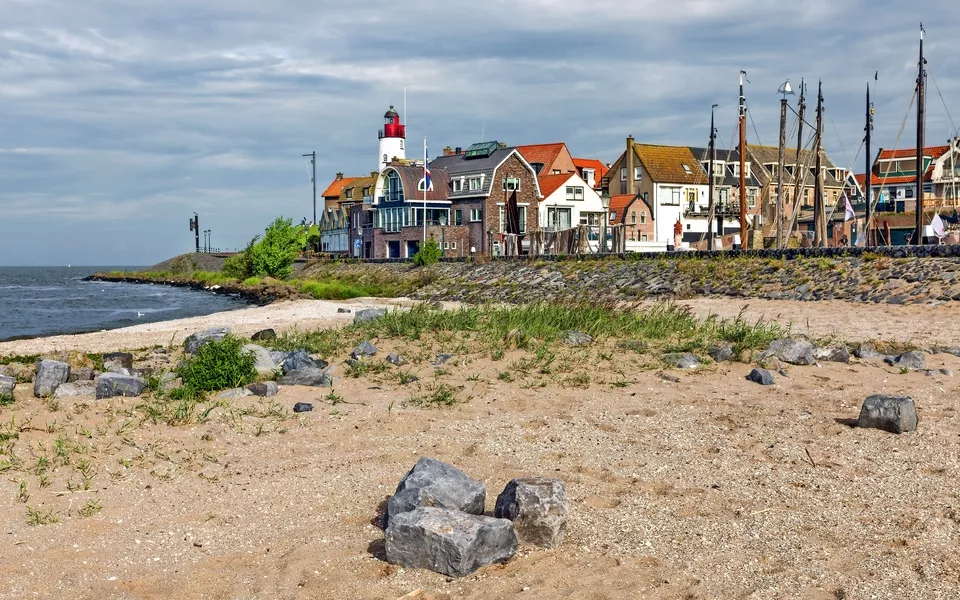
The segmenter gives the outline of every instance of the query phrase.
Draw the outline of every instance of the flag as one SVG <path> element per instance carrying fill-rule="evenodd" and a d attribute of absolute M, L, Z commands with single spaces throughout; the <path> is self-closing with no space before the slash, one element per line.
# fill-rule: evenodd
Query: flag
<path fill-rule="evenodd" d="M 856 218 L 856 214 L 851 204 L 848 196 L 844 192 L 845 208 L 845 215 L 844 220 L 845 222 Z"/>
<path fill-rule="evenodd" d="M 428 158 L 428 153 L 426 140 L 425 138 L 424 145 L 424 190 L 426 191 L 432 189 L 432 185 L 430 172 Z"/>
<path fill-rule="evenodd" d="M 944 238 L 946 234 L 944 224 L 939 214 L 935 214 L 931 222 L 931 227 L 935 235 L 939 238 Z"/>
<path fill-rule="evenodd" d="M 865 244 L 865 235 L 863 231 L 862 231 L 860 232 L 859 232 L 855 242 L 855 246 L 859 247 L 863 247 Z"/>

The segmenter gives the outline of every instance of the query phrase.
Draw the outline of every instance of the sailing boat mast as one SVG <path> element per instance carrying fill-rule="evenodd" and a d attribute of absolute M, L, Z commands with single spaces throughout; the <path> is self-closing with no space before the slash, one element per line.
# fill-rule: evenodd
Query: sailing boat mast
<path fill-rule="evenodd" d="M 866 122 L 865 127 L 866 135 L 865 140 L 866 154 L 865 159 L 866 163 L 865 194 L 866 205 L 865 220 L 865 246 L 872 246 L 871 223 L 871 212 L 872 172 L 871 137 L 873 126 L 873 112 L 870 100 L 870 87 L 868 82 L 866 96 Z"/>
<path fill-rule="evenodd" d="M 719 105 L 713 104 L 711 108 L 711 120 L 709 150 L 709 162 L 707 170 L 708 178 L 708 202 L 709 204 L 707 230 L 707 250 L 714 250 L 713 229 L 713 220 L 716 210 L 714 199 L 714 167 L 716 159 L 715 143 L 716 133 L 714 118 L 714 109 Z"/>
<path fill-rule="evenodd" d="M 793 231 L 801 204 L 801 199 L 804 189 L 804 183 L 806 175 L 806 169 L 801 167 L 801 155 L 803 144 L 803 130 L 806 106 L 805 95 L 806 87 L 804 79 L 802 77 L 800 89 L 801 90 L 798 102 L 799 107 L 798 118 L 798 140 L 796 151 L 795 162 L 793 168 L 793 176 L 795 180 L 792 215 L 786 234 L 786 238 L 784 242 L 785 247 L 789 245 L 789 239 Z"/>
<path fill-rule="evenodd" d="M 917 121 L 916 176 L 916 221 L 913 244 L 923 244 L 923 178 L 924 174 L 923 153 L 925 128 L 924 127 L 925 80 L 926 76 L 923 48 L 924 29 L 921 22 L 920 33 L 920 43 L 919 66 L 917 82 L 917 94 L 918 104 Z"/>
<path fill-rule="evenodd" d="M 739 132 L 740 136 L 739 155 L 739 173 L 740 229 L 741 249 L 748 246 L 746 208 L 747 208 L 745 167 L 746 145 L 746 109 L 744 91 L 744 79 L 747 72 L 740 70 L 740 79 L 739 116 Z"/>
<path fill-rule="evenodd" d="M 814 247 L 822 247 L 826 245 L 826 226 L 823 193 L 822 148 L 822 134 L 823 128 L 822 117 L 823 107 L 822 84 L 821 80 L 818 90 L 817 119 L 817 127 L 815 153 L 814 224 L 815 228 L 814 241 Z"/>

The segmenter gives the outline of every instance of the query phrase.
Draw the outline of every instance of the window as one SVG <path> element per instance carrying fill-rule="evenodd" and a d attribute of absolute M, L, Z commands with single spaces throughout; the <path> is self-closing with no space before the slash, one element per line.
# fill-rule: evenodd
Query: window
<path fill-rule="evenodd" d="M 637 180 L 641 180 L 643 171 L 642 172 L 642 167 L 638 166 L 636 166 L 634 172 L 634 179 Z"/>
<path fill-rule="evenodd" d="M 636 211 L 632 211 L 631 214 L 631 222 L 634 226 L 637 222 L 637 215 Z"/>
<path fill-rule="evenodd" d="M 464 181 L 462 177 L 458 179 L 455 179 L 451 181 L 452 187 L 452 192 L 461 192 L 463 189 L 463 185 Z"/>
<path fill-rule="evenodd" d="M 527 210 L 527 206 L 519 206 L 519 229 L 521 234 L 526 233 Z M 499 205 L 500 232 L 503 233 L 506 231 L 506 214 L 504 205 Z"/>
<path fill-rule="evenodd" d="M 425 179 L 423 178 L 422 177 L 418 183 L 418 190 L 421 191 L 426 191 L 425 188 Z M 433 183 L 431 179 L 430 189 L 432 192 L 433 188 Z"/>
<path fill-rule="evenodd" d="M 913 188 L 906 188 L 905 191 L 905 197 L 908 198 L 913 198 L 914 196 L 914 192 Z"/>
<path fill-rule="evenodd" d="M 552 172 L 552 174 L 559 174 L 562 172 L 558 169 L 553 169 Z"/>
<path fill-rule="evenodd" d="M 747 188 L 747 206 L 750 208 L 754 208 L 756 205 L 758 192 L 757 188 Z"/>
<path fill-rule="evenodd" d="M 746 178 L 751 178 L 750 163 L 745 163 L 744 166 L 744 177 Z"/>
<path fill-rule="evenodd" d="M 520 179 L 513 177 L 505 177 L 503 180 L 503 185 L 502 189 L 505 191 L 520 191 Z"/>
<path fill-rule="evenodd" d="M 531 163 L 531 166 L 534 170 L 537 175 L 539 175 L 544 166 L 544 163 L 540 163 L 536 162 L 535 163 Z"/>
<path fill-rule="evenodd" d="M 609 219 L 611 223 L 616 221 L 618 212 L 614 211 L 610 211 Z"/>
<path fill-rule="evenodd" d="M 686 164 L 683 164 L 681 165 L 685 173 L 688 175 L 692 174 L 692 171 L 690 167 Z"/>
<path fill-rule="evenodd" d="M 458 209 L 454 211 L 454 216 L 455 222 L 453 223 L 457 226 L 461 226 L 462 224 L 462 210 Z"/>
<path fill-rule="evenodd" d="M 449 250 L 450 248 L 450 243 L 448 242 L 444 242 L 443 247 L 444 250 Z"/>
<path fill-rule="evenodd" d="M 471 208 L 470 211 L 470 221 L 475 222 L 482 221 L 482 208 Z"/>
<path fill-rule="evenodd" d="M 482 177 L 472 177 L 468 179 L 469 190 L 473 191 L 481 189 L 482 181 Z"/>
<path fill-rule="evenodd" d="M 347 199 L 353 199 L 353 188 L 348 188 L 345 195 Z"/>
<path fill-rule="evenodd" d="M 598 226 L 601 224 L 603 213 L 587 212 L 583 212 L 580 216 L 580 224 L 584 225 L 593 226 Z"/>
<path fill-rule="evenodd" d="M 595 174 L 595 169 L 583 168 L 581 176 L 587 183 L 590 187 L 594 187 L 596 185 Z"/>
<path fill-rule="evenodd" d="M 625 167 L 620 169 L 620 177 L 621 181 L 627 181 L 627 170 Z"/>
<path fill-rule="evenodd" d="M 571 228 L 572 209 L 568 208 L 564 208 L 548 207 L 547 214 L 547 221 L 546 226 L 558 230 L 565 230 Z"/>
<path fill-rule="evenodd" d="M 664 204 L 675 205 L 679 206 L 681 199 L 681 188 L 670 188 L 668 192 L 666 192 L 670 195 L 665 194 L 663 202 Z"/>
<path fill-rule="evenodd" d="M 714 164 L 713 172 L 715 176 L 724 176 L 724 163 L 717 160 Z"/>
<path fill-rule="evenodd" d="M 576 201 L 584 199 L 584 188 L 581 186 L 566 186 L 566 199 Z"/>
<path fill-rule="evenodd" d="M 450 243 L 452 251 L 457 249 L 457 243 L 458 242 L 454 241 Z"/>
<path fill-rule="evenodd" d="M 644 234 L 641 235 L 641 240 L 639 241 L 648 241 L 648 235 Z"/>
<path fill-rule="evenodd" d="M 391 170 L 387 177 L 385 201 L 390 202 L 404 202 L 404 196 L 403 187 L 399 175 L 395 170 Z"/>
<path fill-rule="evenodd" d="M 365 198 L 369 197 L 370 193 L 369 195 L 370 190 L 369 186 L 362 188 L 362 196 Z"/>
<path fill-rule="evenodd" d="M 642 212 L 640 214 L 640 224 L 645 224 L 646 222 L 646 213 Z"/>
<path fill-rule="evenodd" d="M 697 191 L 694 189 L 687 189 L 687 199 L 688 203 L 692 206 L 696 203 L 697 199 Z"/>

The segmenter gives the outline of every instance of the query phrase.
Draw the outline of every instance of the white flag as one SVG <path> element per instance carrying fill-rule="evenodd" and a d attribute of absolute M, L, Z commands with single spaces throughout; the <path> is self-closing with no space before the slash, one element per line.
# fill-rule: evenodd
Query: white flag
<path fill-rule="evenodd" d="M 864 247 L 865 245 L 865 235 L 863 231 L 861 231 L 860 233 L 859 231 L 857 238 L 855 242 L 855 246 L 860 247 Z"/>
<path fill-rule="evenodd" d="M 935 214 L 931 222 L 931 227 L 935 235 L 939 238 L 944 238 L 946 234 L 945 231 L 945 227 L 943 222 L 939 215 L 940 214 Z"/>
<path fill-rule="evenodd" d="M 845 216 L 844 220 L 845 222 L 856 218 L 856 214 L 851 204 L 848 196 L 844 192 L 845 206 Z"/>

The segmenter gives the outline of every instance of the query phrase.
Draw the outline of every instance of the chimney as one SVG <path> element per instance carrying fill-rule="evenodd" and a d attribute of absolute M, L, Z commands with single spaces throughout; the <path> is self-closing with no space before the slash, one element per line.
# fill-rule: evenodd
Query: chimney
<path fill-rule="evenodd" d="M 462 151 L 462 148 L 460 147 L 456 147 L 455 150 L 455 155 L 457 156 L 461 155 Z"/>
<path fill-rule="evenodd" d="M 336 180 L 342 180 L 344 175 L 343 174 L 342 172 L 338 172 L 336 175 Z"/>
<path fill-rule="evenodd" d="M 449 156 L 453 155 L 453 148 L 449 146 L 446 146 L 443 150 L 443 156 Z"/>
<path fill-rule="evenodd" d="M 634 138 L 631 135 L 626 138 L 626 149 L 624 165 L 626 169 L 626 188 L 624 193 L 631 195 L 635 195 L 636 191 L 634 178 L 635 166 Z"/>

